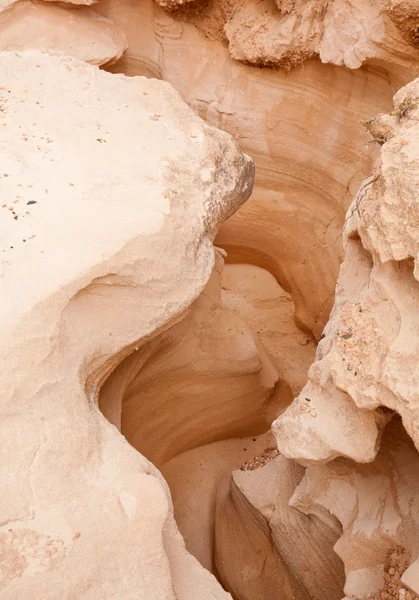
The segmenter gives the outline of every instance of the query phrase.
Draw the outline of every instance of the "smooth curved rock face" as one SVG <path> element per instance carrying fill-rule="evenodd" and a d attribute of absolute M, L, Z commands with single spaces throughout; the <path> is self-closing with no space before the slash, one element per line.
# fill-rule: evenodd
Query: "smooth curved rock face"
<path fill-rule="evenodd" d="M 193 449 L 178 456 L 163 465 L 160 470 L 169 486 L 173 503 L 176 522 L 184 539 L 187 550 L 197 558 L 201 564 L 212 573 L 214 569 L 214 541 L 215 514 L 217 490 L 221 481 L 234 470 L 240 468 L 245 462 L 262 453 L 267 446 L 273 446 L 273 434 L 269 431 L 261 435 L 242 438 L 227 439 Z"/>
<path fill-rule="evenodd" d="M 407 431 L 419 450 L 419 386 L 416 365 L 419 342 L 419 290 L 417 262 L 419 242 L 418 231 L 419 149 L 419 79 L 401 90 L 395 97 L 395 110 L 389 115 L 382 115 L 371 121 L 369 126 L 373 135 L 382 145 L 380 158 L 371 177 L 364 182 L 347 214 L 343 234 L 346 253 L 338 282 L 335 305 L 317 352 L 317 359 L 310 370 L 309 382 L 295 402 L 274 425 L 279 449 L 287 456 L 303 461 L 326 461 L 338 456 L 348 456 L 360 462 L 372 462 L 378 449 L 381 426 L 386 420 L 390 409 L 400 414 Z"/>
<path fill-rule="evenodd" d="M 253 181 L 253 162 L 240 153 L 229 135 L 209 127 L 188 109 L 168 83 L 111 75 L 69 57 L 55 57 L 34 51 L 25 53 L 1 53 L 2 154 L 1 263 L 2 301 L 0 311 L 2 337 L 1 432 L 2 495 L 0 503 L 1 599 L 94 600 L 98 598 L 160 600 L 167 599 L 228 598 L 213 577 L 187 553 L 175 525 L 168 489 L 157 470 L 131 447 L 97 409 L 97 397 L 101 384 L 115 367 L 137 347 L 181 318 L 206 286 L 214 264 L 213 238 L 220 221 L 230 215 L 250 194 Z"/>
<path fill-rule="evenodd" d="M 129 356 L 108 379 L 101 392 L 100 407 L 105 416 L 119 428 L 130 444 L 144 455 L 158 467 L 176 456 L 193 448 L 219 440 L 261 433 L 269 429 L 271 422 L 292 400 L 292 390 L 280 378 L 272 359 L 255 334 L 239 316 L 221 303 L 221 277 L 223 266 L 223 255 L 217 252 L 216 266 L 205 289 L 179 324 L 175 325 Z"/>
<path fill-rule="evenodd" d="M 76 9 L 45 2 L 22 0 L 0 4 L 0 50 L 15 51 L 30 49 L 36 49 L 58 51 L 95 65 L 111 64 L 119 59 L 127 48 L 127 40 L 123 31 L 110 20 L 105 18 L 90 8 L 82 7 Z M 92 4 L 92 2 L 80 2 L 80 4 Z"/>
<path fill-rule="evenodd" d="M 343 594 L 344 574 L 342 562 L 332 548 L 342 532 L 338 523 L 327 511 L 307 516 L 289 505 L 289 501 L 304 475 L 304 468 L 292 461 L 280 456 L 262 468 L 252 471 L 235 471 L 219 485 L 217 499 L 215 529 L 215 566 L 221 581 L 237 600 L 281 598 L 297 598 L 303 600 L 340 600 Z"/>
<path fill-rule="evenodd" d="M 314 359 L 316 346 L 312 336 L 306 334 L 297 327 L 294 320 L 295 308 L 290 294 L 284 291 L 271 273 L 254 265 L 242 264 L 226 264 L 222 274 L 222 300 L 223 304 L 243 319 L 268 351 L 279 374 L 289 385 L 294 397 L 299 393 L 306 382 L 308 370 Z"/>
<path fill-rule="evenodd" d="M 405 83 L 413 74 L 370 65 L 352 71 L 324 64 L 313 58 L 291 71 L 255 68 L 231 59 L 228 49 L 213 32 L 223 20 L 218 3 L 184 17 L 176 13 L 167 14 L 152 0 L 145 0 L 140 4 L 131 0 L 102 0 L 100 10 L 118 24 L 127 34 L 130 48 L 111 70 L 131 75 L 142 74 L 168 80 L 195 111 L 208 122 L 230 132 L 244 151 L 252 157 L 256 166 L 255 190 L 249 202 L 220 228 L 216 244 L 227 250 L 227 262 L 252 264 L 270 271 L 285 291 L 291 293 L 298 325 L 318 339 L 327 321 L 332 304 L 338 271 L 342 256 L 339 242 L 329 247 L 339 234 L 347 207 L 363 179 L 371 173 L 377 145 L 367 143 L 371 140 L 360 124 L 380 111 L 390 110 L 395 87 Z"/>

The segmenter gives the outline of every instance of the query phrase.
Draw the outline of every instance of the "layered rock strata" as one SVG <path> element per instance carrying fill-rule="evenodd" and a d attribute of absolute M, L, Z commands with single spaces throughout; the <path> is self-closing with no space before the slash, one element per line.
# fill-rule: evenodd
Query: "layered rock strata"
<path fill-rule="evenodd" d="M 292 391 L 281 377 L 271 357 L 257 336 L 238 315 L 229 310 L 221 301 L 221 274 L 223 267 L 223 255 L 217 251 L 216 266 L 205 289 L 182 320 L 126 358 L 107 380 L 101 391 L 100 407 L 105 416 L 120 429 L 130 444 L 159 467 L 176 456 L 193 448 L 218 440 L 262 433 L 269 429 L 271 422 L 292 400 Z"/>
<path fill-rule="evenodd" d="M 231 133 L 256 164 L 255 189 L 250 201 L 220 228 L 216 243 L 227 251 L 227 262 L 250 264 L 266 269 L 292 297 L 295 307 L 295 319 L 300 328 L 318 339 L 327 321 L 332 304 L 341 255 L 340 243 L 330 246 L 342 227 L 346 210 L 362 180 L 370 174 L 377 149 L 359 122 L 370 119 L 378 111 L 389 110 L 395 89 L 409 79 L 401 66 L 393 72 L 375 64 L 350 71 L 312 58 L 289 72 L 279 69 L 259 69 L 231 59 L 228 48 L 212 31 L 210 24 L 219 23 L 218 4 L 210 3 L 203 13 L 166 13 L 152 0 L 144 0 L 140 5 L 129 0 L 102 0 L 99 10 L 125 30 L 130 48 L 110 70 L 130 75 L 143 74 L 169 81 L 192 108 L 208 122 Z"/>

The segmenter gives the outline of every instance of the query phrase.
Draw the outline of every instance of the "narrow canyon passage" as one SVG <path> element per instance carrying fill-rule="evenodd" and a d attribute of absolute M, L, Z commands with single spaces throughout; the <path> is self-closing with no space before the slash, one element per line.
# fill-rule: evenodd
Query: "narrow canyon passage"
<path fill-rule="evenodd" d="M 108 381 L 102 393 L 101 408 L 132 445 L 158 467 L 170 485 L 175 517 L 188 549 L 239 600 L 272 600 L 272 589 L 286 586 L 285 598 L 342 600 L 344 579 L 342 564 L 331 548 L 341 534 L 340 525 L 332 518 L 323 530 L 290 514 L 295 539 L 314 526 L 312 542 L 327 559 L 317 565 L 316 584 L 304 580 L 303 567 L 281 553 L 281 543 L 273 540 L 266 523 L 259 533 L 238 526 L 237 535 L 254 550 L 241 555 L 242 567 L 248 574 L 234 583 L 233 568 L 219 564 L 229 545 L 242 546 L 224 527 L 222 511 L 230 511 L 232 523 L 241 510 L 221 497 L 230 484 L 231 473 L 258 455 L 275 456 L 276 443 L 269 427 L 303 388 L 333 302 L 339 266 L 342 259 L 342 230 L 345 212 L 363 178 L 369 175 L 378 152 L 362 123 L 381 111 L 390 109 L 397 78 L 404 77 L 402 68 L 394 72 L 383 64 L 368 64 L 354 71 L 320 63 L 315 58 L 290 71 L 261 69 L 231 60 L 223 43 L 215 35 L 203 37 L 201 27 L 206 27 L 205 11 L 201 21 L 166 13 L 149 0 L 139 8 L 126 1 L 120 4 L 105 0 L 104 13 L 122 26 L 129 37 L 130 51 L 110 69 L 113 73 L 143 74 L 169 81 L 204 120 L 232 133 L 256 164 L 255 188 L 249 202 L 221 226 L 215 242 L 228 253 L 218 259 L 225 262 L 191 312 L 172 332 L 138 350 L 139 358 L 129 359 Z M 248 500 L 260 485 L 256 477 L 243 494 Z M 247 516 L 250 522 L 265 511 L 257 503 Z M 141 40 L 136 34 L 140 21 L 150 24 Z M 302 480 L 288 463 L 284 468 L 292 480 Z M 117 420 L 110 418 L 117 388 Z M 277 516 L 286 514 L 285 505 L 276 505 Z M 219 571 L 215 555 L 217 518 Z M 267 505 L 277 503 L 274 492 Z M 130 371 L 128 382 L 122 372 Z"/>
<path fill-rule="evenodd" d="M 174 505 L 175 517 L 188 549 L 209 571 L 214 572 L 214 536 L 216 492 L 221 480 L 239 468 L 275 447 L 274 439 L 269 430 L 270 424 L 301 390 L 307 378 L 307 371 L 314 358 L 316 344 L 313 338 L 300 330 L 295 324 L 293 303 L 289 293 L 284 292 L 272 275 L 260 267 L 242 264 L 223 265 L 224 254 L 218 253 L 218 265 L 210 283 L 182 322 L 124 360 L 103 385 L 99 401 L 102 412 L 121 432 L 134 447 L 158 467 L 169 484 Z"/>
<path fill-rule="evenodd" d="M 332 549 L 343 531 L 336 518 L 321 515 L 304 517 L 286 506 L 293 493 L 278 499 L 274 490 L 287 489 L 283 474 L 297 486 L 304 474 L 285 459 L 276 459 L 265 475 L 240 475 L 245 464 L 263 465 L 276 455 L 276 441 L 269 427 L 301 391 L 331 309 L 342 255 L 342 230 L 345 212 L 363 179 L 370 175 L 379 148 L 371 142 L 364 124 L 378 112 L 390 109 L 397 79 L 408 75 L 383 63 L 370 63 L 354 71 L 321 64 L 314 58 L 289 72 L 261 69 L 231 61 L 223 44 L 198 30 L 206 24 L 205 12 L 200 22 L 166 13 L 149 0 L 140 8 L 105 0 L 105 14 L 121 24 L 130 40 L 130 51 L 110 69 L 113 73 L 143 74 L 169 81 L 198 114 L 208 122 L 229 131 L 256 163 L 256 182 L 250 201 L 220 227 L 215 243 L 227 253 L 218 256 L 218 266 L 205 291 L 182 322 L 137 352 L 109 378 L 102 391 L 101 409 L 134 447 L 158 467 L 170 486 L 176 520 L 189 552 L 217 577 L 235 600 L 272 600 L 272 590 L 282 588 L 280 598 L 342 600 L 344 581 L 342 562 Z M 317 563 L 315 580 L 308 578 L 296 554 L 304 555 L 305 535 L 323 558 Z M 291 521 L 284 536 L 295 540 L 295 555 L 286 550 L 277 535 L 279 518 Z M 154 24 L 140 40 L 136 34 L 138 18 Z M 232 564 L 240 560 L 240 576 Z M 263 486 L 266 498 L 260 505 Z M 187 60 L 188 70 L 180 67 Z"/>
<path fill-rule="evenodd" d="M 419 1 L 410 0 L 5 0 L 0 7 L 0 187 L 3 199 L 0 214 L 0 361 L 0 600 L 419 600 L 419 85 Z"/>

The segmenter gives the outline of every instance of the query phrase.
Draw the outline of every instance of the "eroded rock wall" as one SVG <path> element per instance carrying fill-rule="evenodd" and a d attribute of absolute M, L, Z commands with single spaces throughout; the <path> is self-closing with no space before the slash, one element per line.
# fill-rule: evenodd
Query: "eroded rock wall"
<path fill-rule="evenodd" d="M 417 529 L 419 521 L 417 501 L 419 440 L 418 435 L 417 328 L 418 303 L 417 250 L 417 205 L 419 186 L 419 80 L 415 80 L 395 95 L 393 112 L 373 119 L 370 124 L 372 135 L 382 144 L 380 156 L 370 177 L 362 185 L 347 214 L 342 232 L 346 254 L 339 277 L 334 308 L 317 351 L 316 360 L 309 372 L 309 381 L 291 406 L 273 425 L 279 450 L 284 455 L 308 466 L 304 481 L 296 489 L 291 504 L 309 514 L 315 514 L 319 506 L 327 509 L 339 519 L 344 533 L 334 548 L 345 563 L 346 580 L 345 591 L 348 597 L 362 598 L 380 591 L 387 557 L 395 547 L 402 548 L 411 564 L 419 554 Z M 414 592 L 418 593 L 419 584 L 407 571 L 406 578 Z M 365 465 L 358 465 L 336 457 L 347 457 Z M 410 574 L 415 572 L 416 567 L 412 565 Z"/>
<path fill-rule="evenodd" d="M 102 73 L 73 60 L 36 54 L 3 54 L 4 176 L 2 285 L 4 290 L 3 472 L 9 493 L 1 499 L 1 592 L 4 598 L 171 598 L 181 600 L 230 597 L 185 549 L 175 523 L 169 491 L 155 464 L 172 480 L 178 504 L 197 480 L 196 461 L 202 459 L 208 468 L 221 447 L 232 455 L 219 461 L 206 484 L 193 518 L 205 517 L 198 528 L 180 517 L 190 548 L 239 600 L 303 597 L 308 599 L 406 597 L 419 592 L 417 481 L 417 315 L 418 82 L 398 93 L 392 113 L 371 119 L 378 110 L 391 110 L 391 93 L 418 72 L 417 7 L 414 2 L 254 0 L 235 2 L 105 0 L 64 3 L 18 1 L 1 4 L 0 49 L 42 48 L 58 50 L 119 73 L 169 80 L 196 113 L 232 134 L 257 165 L 256 185 L 251 200 L 241 208 L 253 185 L 253 166 L 228 137 L 198 120 L 166 83 Z M 248 448 L 268 440 L 267 426 L 290 403 L 293 392 L 298 398 L 275 422 L 274 431 L 281 456 L 270 446 L 253 464 L 269 463 L 260 470 L 229 472 Z M 334 297 L 342 240 L 345 252 L 331 318 L 322 335 Z M 227 266 L 212 247 L 214 236 L 227 254 Z M 321 339 L 316 359 L 301 393 L 317 339 Z M 190 476 L 183 486 L 175 479 L 180 472 Z M 345 217 L 348 202 L 367 175 Z M 381 146 L 379 162 L 371 166 Z"/>
<path fill-rule="evenodd" d="M 159 467 L 166 462 L 187 450 L 222 439 L 258 434 L 266 431 L 277 414 L 286 408 L 292 398 L 291 389 L 280 376 L 272 359 L 264 346 L 241 318 L 226 307 L 221 300 L 221 275 L 223 267 L 223 255 L 217 251 L 216 266 L 207 285 L 181 322 L 135 352 L 120 364 L 101 390 L 100 407 L 105 416 L 119 428 L 131 445 Z M 119 406 L 119 420 L 112 419 L 116 402 Z"/>
<path fill-rule="evenodd" d="M 186 550 L 175 524 L 169 491 L 157 468 L 132 448 L 98 410 L 97 397 L 101 385 L 115 367 L 138 346 L 183 317 L 207 284 L 215 259 L 212 241 L 220 221 L 230 215 L 251 193 L 254 169 L 251 160 L 242 154 L 228 134 L 212 129 L 189 110 L 168 83 L 110 75 L 75 59 L 33 52 L 0 54 L 3 87 L 1 142 L 3 207 L 1 211 L 2 366 L 1 403 L 1 462 L 3 485 L 0 504 L 1 599 L 72 599 L 125 598 L 164 599 L 229 598 L 216 581 Z"/>
<path fill-rule="evenodd" d="M 332 65 L 325 65 L 313 58 L 293 70 L 257 68 L 232 59 L 227 46 L 215 31 L 224 18 L 217 3 L 210 3 L 204 12 L 178 14 L 165 12 L 151 0 L 142 2 L 102 0 L 100 10 L 124 30 L 130 47 L 121 60 L 109 70 L 130 75 L 143 74 L 167 80 L 178 90 L 184 100 L 208 122 L 231 133 L 256 164 L 255 190 L 250 201 L 220 228 L 216 243 L 226 250 L 228 262 L 252 264 L 268 270 L 286 292 L 290 292 L 295 306 L 295 318 L 298 325 L 318 338 L 326 323 L 332 304 L 338 270 L 342 255 L 339 241 L 331 247 L 341 228 L 346 210 L 362 180 L 370 174 L 377 149 L 360 122 L 391 108 L 394 75 L 381 65 L 368 63 L 360 69 L 348 70 Z M 397 84 L 409 80 L 400 67 Z"/>

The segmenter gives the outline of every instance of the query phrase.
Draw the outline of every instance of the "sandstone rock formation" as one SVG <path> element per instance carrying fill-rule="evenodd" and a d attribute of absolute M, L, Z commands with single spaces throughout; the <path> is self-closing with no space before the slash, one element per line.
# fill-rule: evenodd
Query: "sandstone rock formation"
<path fill-rule="evenodd" d="M 237 600 L 275 597 L 284 598 L 340 600 L 344 581 L 343 564 L 332 548 L 341 533 L 338 522 L 329 516 L 321 518 L 316 514 L 307 516 L 289 505 L 289 501 L 304 475 L 304 468 L 281 456 L 256 471 L 235 471 L 231 478 L 227 478 L 219 485 L 216 510 L 215 564 L 220 579 Z"/>
<path fill-rule="evenodd" d="M 271 431 L 261 435 L 243 438 L 233 438 L 211 443 L 182 453 L 164 464 L 160 469 L 170 488 L 176 522 L 185 541 L 186 548 L 209 572 L 214 572 L 215 514 L 217 491 L 220 484 L 227 475 L 249 461 L 253 462 L 253 457 L 261 455 L 266 447 L 271 447 L 275 444 Z"/>
<path fill-rule="evenodd" d="M 352 69 L 360 67 L 366 60 L 376 59 L 407 67 L 419 59 L 418 34 L 418 9 L 416 3 L 395 3 L 379 0 L 365 0 L 359 3 L 348 0 L 298 0 L 292 2 L 288 0 L 242 0 L 232 11 L 229 19 L 225 26 L 225 31 L 229 44 L 229 50 L 233 58 L 257 65 L 265 65 L 289 69 L 301 63 L 314 54 L 318 54 L 322 62 L 345 66 Z"/>
<path fill-rule="evenodd" d="M 340 455 L 350 456 L 360 462 L 372 462 L 378 449 L 380 428 L 377 424 L 387 419 L 381 408 L 399 413 L 408 432 L 419 449 L 419 424 L 418 381 L 415 367 L 418 336 L 419 279 L 417 266 L 418 238 L 417 194 L 419 187 L 419 150 L 417 139 L 419 128 L 419 79 L 401 90 L 395 97 L 395 107 L 391 114 L 378 116 L 368 125 L 374 136 L 382 145 L 380 158 L 372 174 L 362 185 L 348 212 L 342 233 L 346 253 L 336 291 L 335 305 L 317 352 L 317 359 L 310 370 L 309 382 L 293 405 L 276 424 L 275 429 L 282 453 L 304 461 L 327 460 Z M 331 410 L 337 413 L 332 429 L 321 416 Z M 362 439 L 355 445 L 353 436 L 362 435 Z M 286 435 L 291 425 L 293 436 Z M 310 417 L 314 411 L 317 418 Z"/>
<path fill-rule="evenodd" d="M 0 50 L 16 51 L 34 48 L 59 51 L 96 65 L 111 64 L 119 59 L 127 47 L 127 41 L 124 32 L 111 21 L 88 7 L 68 8 L 57 3 L 39 1 L 19 0 L 7 0 L 0 4 Z M 93 2 L 80 2 L 80 4 L 90 4 Z"/>
<path fill-rule="evenodd" d="M 285 408 L 292 399 L 291 389 L 280 379 L 276 368 L 263 345 L 242 320 L 221 303 L 221 272 L 223 265 L 222 255 L 218 253 L 215 268 L 206 287 L 181 322 L 131 354 L 119 365 L 108 379 L 101 392 L 100 407 L 107 418 L 120 429 L 128 441 L 158 467 L 181 453 L 198 446 L 222 439 L 264 433 L 280 410 Z"/>
<path fill-rule="evenodd" d="M 270 272 L 257 266 L 242 264 L 226 264 L 222 274 L 222 304 L 240 316 L 245 323 L 250 327 L 259 340 L 269 352 L 272 360 L 279 374 L 290 387 L 294 397 L 300 392 L 307 380 L 308 368 L 314 360 L 315 344 L 312 336 L 306 334 L 297 327 L 294 320 L 295 307 L 292 301 L 291 295 L 283 290 Z"/>
<path fill-rule="evenodd" d="M 21 54 L 2 53 L 2 185 L 3 189 L 1 282 L 2 286 L 2 441 L 1 445 L 3 484 L 8 493 L 1 496 L 1 599 L 70 599 L 125 598 L 164 599 L 228 598 L 212 576 L 186 552 L 174 522 L 169 492 L 158 470 L 127 443 L 97 409 L 98 390 L 111 371 L 137 347 L 182 318 L 207 283 L 215 260 L 212 240 L 220 221 L 228 216 L 250 195 L 253 178 L 252 161 L 240 153 L 228 134 L 212 129 L 191 112 L 167 83 L 110 75 L 71 58 L 50 56 L 34 51 Z"/>
<path fill-rule="evenodd" d="M 291 296 L 295 306 L 295 317 L 299 326 L 318 339 L 327 321 L 332 304 L 341 254 L 339 243 L 329 247 L 340 231 L 346 210 L 362 180 L 370 174 L 377 149 L 360 123 L 378 112 L 390 109 L 394 92 L 412 78 L 413 68 L 419 75 L 418 64 L 412 55 L 409 72 L 399 65 L 373 63 L 352 71 L 321 63 L 315 57 L 288 72 L 282 69 L 258 69 L 231 59 L 228 48 L 215 32 L 223 29 L 224 19 L 220 4 L 211 2 L 207 5 L 196 4 L 196 11 L 166 13 L 152 0 L 143 0 L 140 6 L 130 0 L 102 0 L 98 9 L 122 28 L 127 35 L 129 47 L 122 59 L 109 70 L 130 75 L 142 74 L 167 80 L 176 88 L 184 100 L 209 123 L 229 132 L 238 140 L 242 149 L 252 157 L 256 166 L 255 190 L 249 202 L 221 227 L 216 241 L 227 253 L 227 262 L 252 264 L 268 270 Z"/>
<path fill-rule="evenodd" d="M 62 55 L 2 52 L 1 110 L 3 143 L 2 280 L 2 466 L 4 494 L 0 494 L 0 599 L 23 599 L 280 600 L 419 600 L 419 523 L 418 308 L 419 80 L 405 86 L 390 104 L 393 92 L 419 74 L 419 9 L 416 0 L 141 0 L 21 0 L 0 2 L 0 50 L 44 49 L 63 52 L 87 63 L 106 66 L 112 75 Z"/>
<path fill-rule="evenodd" d="M 308 467 L 303 480 L 295 491 L 290 503 L 296 509 L 308 515 L 332 514 L 342 523 L 343 533 L 333 549 L 343 559 L 346 574 L 345 593 L 347 597 L 366 598 L 379 593 L 386 580 L 384 570 L 388 559 L 395 550 L 406 554 L 407 564 L 419 553 L 419 513 L 417 505 L 419 482 L 417 475 L 419 467 L 419 455 L 397 418 L 384 431 L 382 444 L 377 458 L 372 464 L 356 465 L 346 459 L 338 459 L 327 464 Z M 398 589 L 394 597 L 399 598 Z"/>
<path fill-rule="evenodd" d="M 412 560 L 418 556 L 419 509 L 417 505 L 419 479 L 418 386 L 416 366 L 417 354 L 417 318 L 419 305 L 417 261 L 417 204 L 419 185 L 419 79 L 401 90 L 395 97 L 394 110 L 388 115 L 380 115 L 369 123 L 369 129 L 382 146 L 380 157 L 371 176 L 364 182 L 348 212 L 342 233 L 345 249 L 345 256 L 337 286 L 335 304 L 317 351 L 316 361 L 310 369 L 308 383 L 291 406 L 274 424 L 273 428 L 279 449 L 283 455 L 309 465 L 304 480 L 296 490 L 291 504 L 309 514 L 316 514 L 318 507 L 325 508 L 337 517 L 343 526 L 343 535 L 334 548 L 345 562 L 346 582 L 345 591 L 348 597 L 362 597 L 377 592 L 381 584 L 386 557 L 393 547 L 402 546 Z M 410 580 L 417 566 L 412 565 L 406 573 L 406 583 L 416 592 L 416 586 Z M 383 431 L 384 424 L 396 413 L 401 416 L 404 430 L 396 420 Z M 351 462 L 333 458 L 344 456 L 371 466 L 356 466 Z"/>

